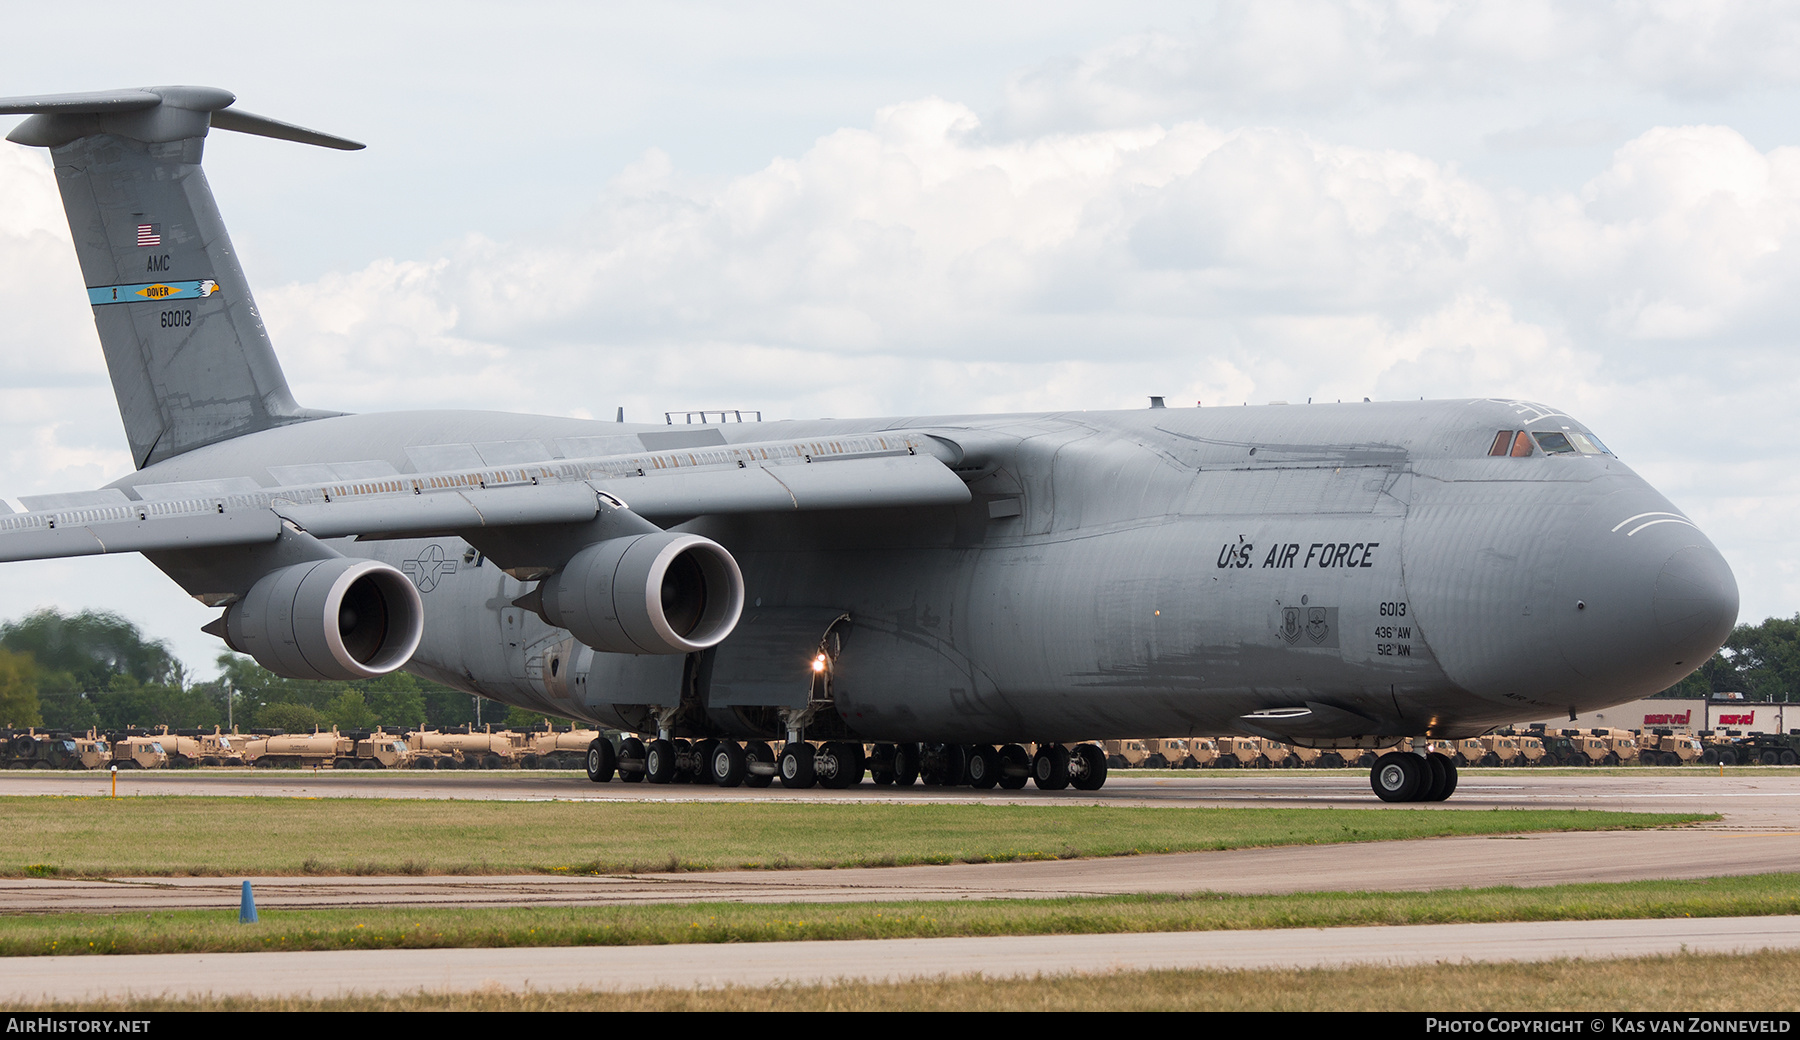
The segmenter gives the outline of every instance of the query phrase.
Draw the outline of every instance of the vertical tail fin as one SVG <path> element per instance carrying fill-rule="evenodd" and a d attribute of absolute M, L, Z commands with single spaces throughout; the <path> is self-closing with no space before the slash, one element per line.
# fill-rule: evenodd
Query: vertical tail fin
<path fill-rule="evenodd" d="M 136 90 L 0 99 L 0 114 L 30 114 L 6 139 L 49 148 L 134 461 L 140 468 L 198 447 L 265 429 L 337 414 L 302 408 L 293 400 L 200 166 L 204 139 L 211 127 L 337 148 L 358 150 L 360 144 L 232 109 L 233 94 L 207 87 L 158 87 Z"/>

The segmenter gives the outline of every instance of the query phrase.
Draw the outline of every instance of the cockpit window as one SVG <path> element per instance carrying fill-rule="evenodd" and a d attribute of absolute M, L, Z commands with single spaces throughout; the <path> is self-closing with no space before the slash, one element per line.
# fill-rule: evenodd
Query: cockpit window
<path fill-rule="evenodd" d="M 1532 452 L 1532 443 L 1528 434 L 1524 431 L 1502 430 L 1497 433 L 1488 453 L 1490 457 L 1504 457 L 1508 456 L 1519 457 L 1529 456 Z"/>
<path fill-rule="evenodd" d="M 1572 443 L 1584 454 L 1612 454 L 1598 439 L 1587 434 L 1571 431 L 1568 435 Z"/>
<path fill-rule="evenodd" d="M 1577 448 L 1571 444 L 1568 437 L 1561 433 L 1553 432 L 1543 432 L 1535 435 L 1539 444 L 1547 454 L 1570 454 L 1577 453 Z"/>
<path fill-rule="evenodd" d="M 1591 434 L 1574 431 L 1565 427 L 1562 431 L 1535 432 L 1522 430 L 1501 430 L 1496 433 L 1488 453 L 1489 457 L 1527 457 L 1534 454 L 1534 446 L 1549 455 L 1577 454 L 1582 455 L 1610 455 L 1614 454 L 1598 439 Z"/>

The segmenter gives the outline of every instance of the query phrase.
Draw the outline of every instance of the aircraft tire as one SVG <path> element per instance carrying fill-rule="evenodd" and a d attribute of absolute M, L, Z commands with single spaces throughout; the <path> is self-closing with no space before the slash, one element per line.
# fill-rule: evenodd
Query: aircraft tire
<path fill-rule="evenodd" d="M 913 743 L 896 744 L 893 760 L 893 782 L 896 786 L 909 787 L 919 780 L 921 751 L 920 745 Z"/>
<path fill-rule="evenodd" d="M 773 774 L 760 774 L 748 771 L 749 763 L 753 761 L 777 765 L 776 755 L 766 742 L 754 741 L 743 746 L 746 766 L 745 786 L 755 789 L 762 789 L 770 787 L 775 778 Z"/>
<path fill-rule="evenodd" d="M 1430 760 L 1437 766 L 1441 766 L 1444 774 L 1441 785 L 1434 785 L 1432 801 L 1445 801 L 1455 792 L 1459 779 L 1459 771 L 1454 761 L 1438 753 L 1433 753 Z"/>
<path fill-rule="evenodd" d="M 1371 787 L 1381 800 L 1389 802 L 1408 802 L 1416 800 L 1425 780 L 1427 769 L 1423 759 L 1409 753 L 1396 751 L 1382 755 L 1371 768 Z"/>
<path fill-rule="evenodd" d="M 1002 790 L 1021 790 L 1030 780 L 1032 759 L 1022 746 L 1017 744 L 1007 744 L 998 751 L 997 783 Z"/>
<path fill-rule="evenodd" d="M 805 742 L 788 743 L 783 749 L 778 764 L 778 769 L 782 785 L 790 789 L 806 789 L 814 786 L 816 779 L 813 748 Z"/>
<path fill-rule="evenodd" d="M 673 782 L 676 769 L 676 750 L 672 741 L 659 738 L 646 742 L 644 755 L 645 769 L 644 774 L 648 782 L 655 784 L 668 784 Z"/>
<path fill-rule="evenodd" d="M 1440 801 L 1442 793 L 1449 781 L 1448 770 L 1453 767 L 1447 757 L 1432 751 L 1422 758 L 1425 768 L 1424 779 L 1413 800 L 1419 802 Z"/>
<path fill-rule="evenodd" d="M 1069 767 L 1069 750 L 1063 745 L 1055 744 L 1040 748 L 1033 762 L 1033 779 L 1039 789 L 1056 791 L 1066 789 L 1070 784 Z"/>
<path fill-rule="evenodd" d="M 610 743 L 604 738 L 597 738 L 589 744 L 584 757 L 586 773 L 590 782 L 599 783 L 610 782 L 616 770 L 617 756 Z"/>
<path fill-rule="evenodd" d="M 891 785 L 894 781 L 893 762 L 895 747 L 890 744 L 877 744 L 869 757 L 868 764 L 870 779 L 873 784 L 879 786 Z"/>
<path fill-rule="evenodd" d="M 977 745 L 970 748 L 967 757 L 967 771 L 969 784 L 973 789 L 993 789 L 1000 780 L 1000 754 L 992 745 Z"/>
<path fill-rule="evenodd" d="M 1072 764 L 1078 762 L 1080 768 L 1071 768 L 1071 773 L 1079 773 L 1071 778 L 1071 785 L 1081 791 L 1098 791 L 1105 783 L 1108 773 L 1106 757 L 1100 748 L 1092 744 L 1081 744 L 1073 748 L 1071 756 Z"/>
<path fill-rule="evenodd" d="M 860 784 L 865 770 L 861 744 L 847 741 L 832 741 L 826 743 L 822 748 L 830 762 L 829 776 L 825 769 L 820 768 L 819 756 L 815 755 L 815 776 L 819 786 L 829 789 L 846 789 Z"/>
<path fill-rule="evenodd" d="M 691 765 L 680 773 L 684 781 L 693 784 L 712 785 L 714 781 L 710 771 L 710 763 L 713 751 L 720 742 L 713 738 L 706 738 L 692 742 L 688 758 Z"/>
<path fill-rule="evenodd" d="M 962 745 L 954 744 L 934 744 L 931 752 L 922 756 L 921 777 L 927 785 L 946 787 L 962 786 L 966 782 L 967 762 L 967 751 Z"/>
<path fill-rule="evenodd" d="M 722 788 L 734 788 L 742 785 L 747 777 L 745 750 L 734 741 L 721 741 L 716 743 L 707 759 L 707 774 L 715 785 Z"/>

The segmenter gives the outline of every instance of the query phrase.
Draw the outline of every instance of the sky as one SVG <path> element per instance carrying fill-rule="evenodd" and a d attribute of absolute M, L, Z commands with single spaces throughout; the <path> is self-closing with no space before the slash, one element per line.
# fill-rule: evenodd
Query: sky
<path fill-rule="evenodd" d="M 472 408 L 653 421 L 669 410 L 746 407 L 778 419 L 1125 407 L 1311 400 L 1528 397 L 1574 413 L 1708 532 L 1738 575 L 1744 621 L 1800 613 L 1800 483 L 1791 460 L 1800 429 L 1800 7 L 1757 3 L 933 3 L 248 5 L 149 30 L 138 4 L 10 10 L 10 49 L 0 94 L 23 95 L 171 83 L 221 85 L 247 110 L 367 142 L 351 154 L 215 131 L 205 167 L 298 401 L 345 411 Z M 0 144 L 0 468 L 0 497 L 94 488 L 131 469 L 46 152 Z M 197 629 L 213 617 L 138 556 L 8 564 L 0 574 L 0 620 L 41 607 L 113 609 L 169 643 L 197 676 L 211 675 L 222 645 Z"/>

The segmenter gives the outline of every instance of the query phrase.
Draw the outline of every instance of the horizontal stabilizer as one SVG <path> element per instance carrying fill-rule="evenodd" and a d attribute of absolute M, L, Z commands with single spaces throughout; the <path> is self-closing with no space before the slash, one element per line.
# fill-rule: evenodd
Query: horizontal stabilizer
<path fill-rule="evenodd" d="M 0 115 L 30 115 L 6 139 L 25 145 L 56 147 L 84 137 L 110 133 L 145 142 L 165 142 L 204 136 L 209 127 L 343 150 L 356 150 L 366 147 L 361 143 L 229 107 L 237 100 L 231 92 L 211 87 L 165 86 L 80 93 L 0 98 Z"/>
<path fill-rule="evenodd" d="M 364 144 L 240 110 L 226 109 L 212 113 L 211 127 L 271 138 L 343 150 L 359 150 L 365 148 Z"/>

